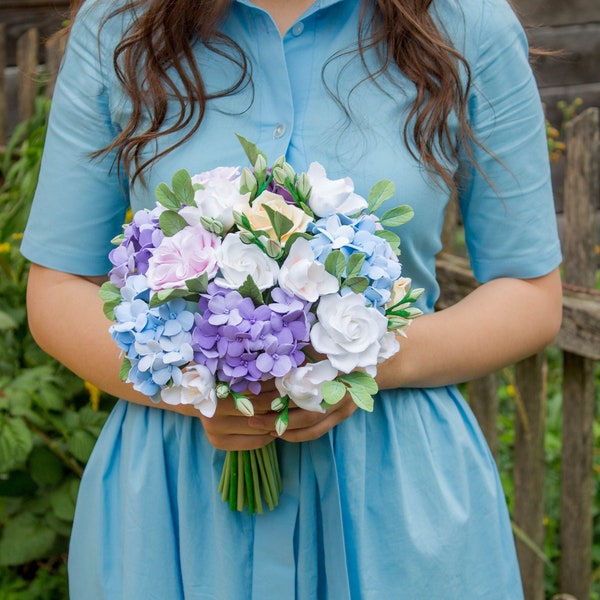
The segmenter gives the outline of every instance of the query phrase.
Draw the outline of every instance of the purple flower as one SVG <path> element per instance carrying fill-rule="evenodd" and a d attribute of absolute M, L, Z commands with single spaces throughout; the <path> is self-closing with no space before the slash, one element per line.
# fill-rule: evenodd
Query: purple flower
<path fill-rule="evenodd" d="M 109 273 L 110 282 L 118 288 L 124 287 L 127 276 L 135 273 L 144 275 L 147 271 L 149 259 L 152 255 L 153 250 L 160 245 L 165 235 L 160 231 L 158 218 L 165 208 L 158 206 L 152 210 L 143 209 L 134 213 L 132 220 L 124 229 L 122 242 L 108 254 L 113 267 Z"/>
<path fill-rule="evenodd" d="M 192 344 L 195 363 L 206 365 L 216 376 L 218 380 L 228 383 L 233 391 L 240 392 L 247 390 L 257 394 L 260 390 L 260 381 L 282 376 L 306 360 L 302 348 L 308 343 L 311 318 L 309 310 L 310 304 L 288 294 L 279 288 L 272 289 L 272 303 L 256 306 L 250 298 L 243 297 L 237 291 L 224 289 L 213 283 L 199 303 L 200 312 L 196 316 L 196 324 L 192 333 Z"/>

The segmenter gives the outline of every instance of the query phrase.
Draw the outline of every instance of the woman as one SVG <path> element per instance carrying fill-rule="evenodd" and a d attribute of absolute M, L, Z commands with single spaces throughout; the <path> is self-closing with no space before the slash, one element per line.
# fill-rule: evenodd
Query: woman
<path fill-rule="evenodd" d="M 554 338 L 561 319 L 560 256 L 548 170 L 543 118 L 522 29 L 505 0 L 325 0 L 313 1 L 88 0 L 77 15 L 56 89 L 40 181 L 22 250 L 32 263 L 28 294 L 30 328 L 41 346 L 81 376 L 122 399 L 111 414 L 83 476 L 70 550 L 71 599 L 219 599 L 270 598 L 515 600 L 522 596 L 509 519 L 493 460 L 474 419 L 453 384 L 487 373 L 538 351 Z M 110 265 L 106 258 L 127 208 L 153 207 L 153 188 L 182 167 L 194 174 L 221 165 L 247 164 L 234 132 L 254 141 L 272 160 L 283 154 L 298 172 L 317 159 L 333 178 L 350 175 L 363 196 L 374 182 L 387 177 L 396 183 L 398 201 L 412 205 L 416 217 L 401 229 L 403 272 L 427 290 L 421 305 L 426 314 L 413 323 L 399 353 L 380 366 L 375 412 L 366 415 L 346 399 L 322 415 L 294 409 L 278 447 L 285 489 L 275 510 L 256 517 L 231 512 L 215 492 L 225 449 L 258 448 L 273 440 L 275 415 L 270 411 L 271 388 L 252 398 L 258 413 L 250 419 L 235 411 L 230 401 L 220 401 L 216 416 L 207 420 L 191 408 L 156 405 L 118 380 L 120 360 L 97 295 Z M 457 193 L 474 273 L 483 285 L 454 307 L 433 313 L 438 291 L 434 268 L 446 202 Z"/>

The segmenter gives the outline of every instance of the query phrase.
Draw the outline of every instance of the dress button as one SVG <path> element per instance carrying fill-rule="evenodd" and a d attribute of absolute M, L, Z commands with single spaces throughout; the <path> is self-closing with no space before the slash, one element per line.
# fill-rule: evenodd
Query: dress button
<path fill-rule="evenodd" d="M 304 26 L 303 22 L 298 22 L 293 26 L 291 31 L 294 36 L 298 36 L 301 35 L 304 30 Z"/>
<path fill-rule="evenodd" d="M 278 139 L 282 137 L 284 135 L 285 131 L 286 130 L 285 125 L 280 123 L 279 125 L 278 123 L 273 132 L 273 134 L 274 138 Z"/>

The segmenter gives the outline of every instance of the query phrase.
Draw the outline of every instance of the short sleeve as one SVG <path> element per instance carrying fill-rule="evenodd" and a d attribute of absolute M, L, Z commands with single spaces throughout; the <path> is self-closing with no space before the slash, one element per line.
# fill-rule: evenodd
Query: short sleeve
<path fill-rule="evenodd" d="M 469 112 L 472 129 L 481 146 L 474 145 L 470 150 L 480 170 L 473 168 L 466 151 L 464 164 L 471 165 L 464 171 L 459 197 L 468 250 L 474 274 L 480 282 L 503 276 L 529 278 L 545 275 L 561 263 L 561 256 L 551 184 L 544 116 L 537 86 L 530 67 L 526 36 L 513 11 L 504 0 L 484 0 L 478 39 L 475 48 L 476 58 L 471 63 L 473 83 L 469 99 Z"/>
<path fill-rule="evenodd" d="M 111 248 L 110 240 L 120 232 L 128 204 L 126 180 L 118 178 L 113 154 L 105 155 L 98 159 L 91 158 L 91 154 L 109 144 L 118 131 L 110 119 L 108 87 L 102 72 L 101 52 L 98 36 L 102 20 L 101 2 L 94 1 L 83 6 L 73 26 L 53 96 L 39 179 L 21 250 L 29 260 L 51 268 L 82 275 L 99 275 L 107 273 L 110 267 L 107 256 Z"/>

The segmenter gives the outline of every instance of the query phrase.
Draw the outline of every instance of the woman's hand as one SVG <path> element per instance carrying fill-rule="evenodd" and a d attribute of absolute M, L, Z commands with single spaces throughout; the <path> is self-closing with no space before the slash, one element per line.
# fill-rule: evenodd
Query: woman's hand
<path fill-rule="evenodd" d="M 271 401 L 279 395 L 272 381 L 264 382 L 260 395 L 248 395 L 254 406 L 254 416 L 248 417 L 237 410 L 231 397 L 218 400 L 217 409 L 212 418 L 201 417 L 205 432 L 211 444 L 218 449 L 227 450 L 245 450 L 263 447 L 276 437 L 275 424 L 279 413 L 271 409 Z M 290 403 L 288 411 L 288 426 L 286 432 L 280 437 L 286 441 L 297 442 L 313 440 L 325 434 L 336 425 L 346 419 L 356 410 L 356 406 L 348 395 L 325 413 L 308 411 L 297 407 Z"/>

